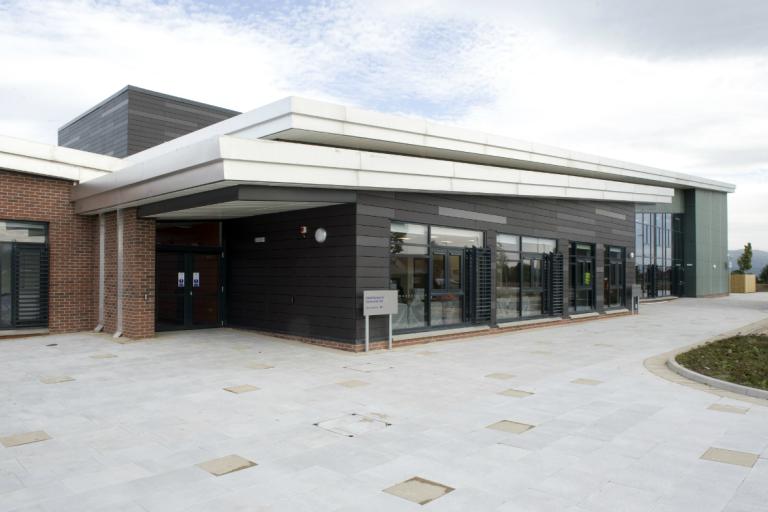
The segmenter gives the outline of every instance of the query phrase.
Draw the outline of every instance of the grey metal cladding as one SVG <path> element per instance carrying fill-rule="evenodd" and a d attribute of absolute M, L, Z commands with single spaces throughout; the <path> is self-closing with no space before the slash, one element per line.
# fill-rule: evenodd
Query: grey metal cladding
<path fill-rule="evenodd" d="M 356 290 L 357 297 L 356 308 L 360 309 L 362 290 L 374 288 L 389 288 L 389 279 L 379 270 L 389 266 L 389 224 L 392 220 L 480 230 L 485 231 L 488 246 L 493 246 L 497 233 L 503 233 L 557 239 L 560 251 L 567 255 L 569 242 L 580 241 L 596 243 L 596 275 L 602 275 L 603 246 L 608 245 L 626 247 L 629 254 L 634 248 L 634 204 L 597 201 L 536 198 L 395 192 L 359 192 L 357 200 L 357 236 L 366 246 L 357 245 L 358 280 Z M 507 218 L 506 225 L 474 218 L 440 215 L 446 208 Z M 371 339 L 382 339 L 386 336 L 387 326 L 385 317 L 371 317 Z M 628 286 L 634 284 L 634 262 L 627 259 L 626 278 Z M 355 335 L 358 342 L 364 337 L 364 322 L 358 315 Z M 596 214 L 597 209 L 617 214 L 608 216 Z M 568 284 L 569 267 L 565 264 L 565 277 Z M 381 214 L 380 223 L 370 217 Z M 598 301 L 602 296 L 602 288 L 598 286 Z M 372 244 L 372 240 L 378 240 L 379 244 Z M 567 287 L 565 297 L 571 293 Z"/>
<path fill-rule="evenodd" d="M 627 216 L 624 214 L 607 210 L 602 208 L 595 208 L 595 214 L 602 216 L 604 216 L 622 220 L 626 220 Z"/>
<path fill-rule="evenodd" d="M 92 152 L 120 157 L 125 157 L 234 116 L 239 112 L 130 86 L 127 86 L 119 92 L 82 114 L 59 129 L 58 138 L 59 145 Z"/>
<path fill-rule="evenodd" d="M 507 218 L 504 216 L 481 213 L 467 210 L 438 206 L 438 214 L 443 216 L 468 219 L 500 224 L 507 224 Z"/>

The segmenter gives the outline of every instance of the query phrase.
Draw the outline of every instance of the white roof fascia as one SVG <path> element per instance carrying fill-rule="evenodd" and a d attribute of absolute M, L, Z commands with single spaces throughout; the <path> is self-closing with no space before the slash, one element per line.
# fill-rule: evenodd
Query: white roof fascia
<path fill-rule="evenodd" d="M 195 192 L 201 187 L 211 188 L 235 183 L 308 188 L 328 188 L 495 195 L 500 196 L 528 196 L 639 202 L 670 203 L 675 191 L 671 188 L 523 170 L 478 165 L 408 156 L 377 153 L 357 150 L 224 136 L 190 145 L 181 150 L 163 154 L 154 159 L 139 162 L 121 171 L 76 187 L 73 194 L 78 212 L 87 213 L 117 207 L 155 202 L 166 197 L 182 195 L 180 191 Z"/>
<path fill-rule="evenodd" d="M 0 169 L 20 172 L 58 179 L 62 179 L 82 183 L 108 174 L 120 168 L 123 164 L 122 160 L 118 158 L 52 145 L 24 140 L 0 135 Z"/>
<path fill-rule="evenodd" d="M 489 165 L 525 168 L 528 164 L 540 172 L 552 172 L 560 174 L 574 174 L 632 182 L 651 183 L 679 188 L 699 188 L 724 192 L 734 192 L 734 185 L 687 174 L 679 173 L 545 145 L 522 141 L 499 135 L 442 125 L 425 120 L 375 112 L 301 97 L 287 97 L 159 145 L 126 158 L 127 163 L 136 163 L 154 158 L 161 154 L 176 151 L 207 139 L 228 135 L 249 139 L 281 139 L 317 145 L 319 143 L 305 136 L 307 132 L 327 140 L 326 145 L 371 151 L 377 143 L 386 147 L 385 152 L 439 159 L 451 160 L 451 154 L 471 163 L 489 163 L 481 159 L 497 159 Z"/>
<path fill-rule="evenodd" d="M 679 173 L 555 147 L 472 130 L 447 126 L 420 119 L 413 119 L 337 105 L 296 97 L 292 97 L 292 129 L 321 132 L 354 138 L 393 142 L 399 144 L 464 153 L 505 158 L 561 167 L 557 172 L 568 174 L 568 168 L 608 175 L 614 175 L 626 180 L 638 179 L 656 181 L 663 185 L 734 192 L 734 185 L 687 174 Z M 243 136 L 248 135 L 248 131 L 232 133 Z"/>

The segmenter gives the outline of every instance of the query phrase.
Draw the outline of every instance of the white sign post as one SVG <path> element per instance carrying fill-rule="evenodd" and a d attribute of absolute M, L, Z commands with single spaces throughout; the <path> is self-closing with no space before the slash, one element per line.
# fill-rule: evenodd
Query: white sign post
<path fill-rule="evenodd" d="M 397 313 L 398 306 L 397 297 L 397 290 L 370 290 L 364 291 L 363 304 L 363 312 L 365 319 L 365 351 L 369 352 L 370 337 L 369 320 L 370 316 L 381 315 L 388 315 L 388 348 L 392 349 L 392 315 Z"/>

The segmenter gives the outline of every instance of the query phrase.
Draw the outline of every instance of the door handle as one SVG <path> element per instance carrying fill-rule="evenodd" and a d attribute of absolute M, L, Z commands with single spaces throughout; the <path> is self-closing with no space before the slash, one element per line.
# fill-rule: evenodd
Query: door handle
<path fill-rule="evenodd" d="M 192 296 L 193 294 L 192 290 L 191 292 L 190 290 L 189 295 Z"/>

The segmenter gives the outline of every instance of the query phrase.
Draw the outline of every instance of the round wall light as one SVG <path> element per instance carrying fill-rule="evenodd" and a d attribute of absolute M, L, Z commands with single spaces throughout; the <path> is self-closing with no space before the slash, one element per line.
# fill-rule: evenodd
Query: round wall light
<path fill-rule="evenodd" d="M 317 228 L 314 233 L 314 235 L 316 242 L 320 243 L 324 243 L 326 241 L 327 237 L 327 231 L 323 228 Z"/>

